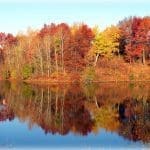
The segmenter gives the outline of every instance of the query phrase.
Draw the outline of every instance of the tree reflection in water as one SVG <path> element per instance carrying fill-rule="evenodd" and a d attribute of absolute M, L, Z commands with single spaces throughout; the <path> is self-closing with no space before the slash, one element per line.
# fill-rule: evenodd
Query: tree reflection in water
<path fill-rule="evenodd" d="M 145 101 L 142 99 L 138 101 L 135 99 L 129 99 L 131 100 L 126 99 L 120 106 L 124 107 L 124 116 L 122 119 L 122 115 L 120 112 L 120 122 L 122 123 L 120 127 L 119 134 L 122 135 L 127 138 L 134 141 L 142 140 L 144 143 L 148 143 L 150 140 L 150 101 Z"/>
<path fill-rule="evenodd" d="M 75 134 L 86 135 L 91 132 L 97 133 L 102 127 L 108 131 L 115 132 L 124 137 L 130 139 L 128 140 L 136 141 L 140 140 L 146 143 L 150 142 L 150 86 L 146 84 L 136 84 L 132 85 L 123 83 L 117 84 L 106 84 L 77 85 L 50 86 L 42 85 L 32 85 L 23 83 L 19 83 L 1 82 L 0 87 L 0 121 L 4 121 L 9 119 L 10 121 L 16 117 L 20 120 L 25 122 L 29 121 L 29 128 L 31 128 L 35 125 L 37 125 L 43 129 L 47 135 L 48 133 L 65 135 L 72 131 Z"/>

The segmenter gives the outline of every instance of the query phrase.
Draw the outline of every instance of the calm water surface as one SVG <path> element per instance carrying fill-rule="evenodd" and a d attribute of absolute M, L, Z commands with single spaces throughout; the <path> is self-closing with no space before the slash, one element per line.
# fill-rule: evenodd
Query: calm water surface
<path fill-rule="evenodd" d="M 135 149 L 150 149 L 150 84 L 146 83 L 120 83 L 116 84 L 112 83 L 106 83 L 86 85 L 58 85 L 60 86 L 33 85 L 22 83 L 0 82 L 0 149 L 12 149 L 19 148 L 30 149 L 28 148 L 68 149 L 72 148 L 77 149 L 118 149 L 122 148 Z"/>

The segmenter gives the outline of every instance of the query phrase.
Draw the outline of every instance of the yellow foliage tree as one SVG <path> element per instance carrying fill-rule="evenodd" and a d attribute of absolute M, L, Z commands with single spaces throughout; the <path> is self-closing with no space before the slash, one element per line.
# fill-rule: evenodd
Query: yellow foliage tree
<path fill-rule="evenodd" d="M 95 59 L 94 64 L 94 66 L 96 66 L 99 56 L 101 56 L 110 57 L 113 53 L 118 52 L 119 48 L 118 50 L 119 42 L 120 32 L 119 28 L 115 26 L 112 26 L 107 28 L 102 32 L 97 32 L 97 34 L 96 34 L 94 39 L 92 43 L 92 47 L 90 53 L 90 55 L 94 55 Z"/>

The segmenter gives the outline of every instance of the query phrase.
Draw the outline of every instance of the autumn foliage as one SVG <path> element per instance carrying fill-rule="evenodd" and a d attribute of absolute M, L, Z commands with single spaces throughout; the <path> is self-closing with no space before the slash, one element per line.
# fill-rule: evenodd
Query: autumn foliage
<path fill-rule="evenodd" d="M 102 67 L 100 63 L 102 59 L 122 58 L 125 62 L 136 63 L 141 63 L 145 65 L 149 64 L 150 54 L 150 17 L 134 17 L 126 18 L 118 23 L 118 25 L 108 27 L 102 31 L 96 28 L 92 28 L 85 24 L 74 24 L 72 27 L 65 23 L 44 25 L 41 29 L 36 31 L 28 30 L 26 34 L 21 33 L 15 36 L 11 34 L 0 33 L 0 76 L 6 79 L 26 79 L 47 78 L 51 79 L 53 78 L 62 80 L 67 76 L 79 76 L 83 74 L 87 67 L 94 67 L 96 72 L 96 68 Z"/>

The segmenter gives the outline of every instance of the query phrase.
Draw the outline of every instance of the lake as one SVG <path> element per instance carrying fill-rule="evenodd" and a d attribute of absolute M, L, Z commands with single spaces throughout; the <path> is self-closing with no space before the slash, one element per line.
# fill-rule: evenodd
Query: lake
<path fill-rule="evenodd" d="M 58 85 L 40 85 L 5 81 L 1 81 L 0 84 L 0 149 L 75 149 L 118 149 L 122 148 L 133 149 L 146 149 L 150 148 L 150 83 L 104 83 L 84 85 L 75 84 L 69 85 L 70 84 Z"/>

